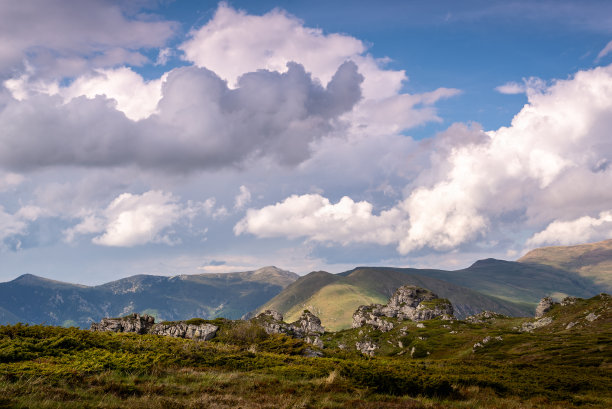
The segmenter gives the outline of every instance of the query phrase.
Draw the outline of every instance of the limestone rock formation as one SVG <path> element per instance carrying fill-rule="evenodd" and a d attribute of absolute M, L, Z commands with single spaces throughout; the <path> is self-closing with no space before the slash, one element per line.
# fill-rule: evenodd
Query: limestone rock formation
<path fill-rule="evenodd" d="M 376 352 L 379 348 L 379 346 L 371 341 L 368 340 L 360 342 L 356 342 L 355 346 L 357 350 L 365 355 L 372 356 L 374 356 Z"/>
<path fill-rule="evenodd" d="M 561 304 L 562 306 L 566 306 L 575 304 L 578 300 L 578 297 L 568 296 L 561 300 Z"/>
<path fill-rule="evenodd" d="M 438 299 L 437 295 L 430 291 L 422 288 L 411 285 L 404 285 L 406 286 L 399 287 L 389 300 L 385 311 L 388 316 L 393 316 L 402 320 L 404 319 L 415 320 L 416 309 L 425 301 L 429 301 Z"/>
<path fill-rule="evenodd" d="M 150 334 L 186 338 L 196 340 L 211 340 L 216 334 L 218 327 L 214 325 L 206 323 L 191 323 L 178 321 L 178 322 L 155 324 L 154 317 L 145 314 L 141 316 L 135 313 L 122 318 L 104 318 L 98 323 L 92 323 L 90 330 L 95 331 L 128 332 L 142 334 Z"/>
<path fill-rule="evenodd" d="M 489 311 L 483 311 L 479 313 L 471 316 L 469 316 L 465 319 L 466 321 L 471 323 L 478 324 L 488 322 L 494 319 L 501 318 L 507 318 L 507 316 L 493 312 Z"/>
<path fill-rule="evenodd" d="M 368 306 L 363 305 L 358 308 L 353 315 L 352 327 L 357 328 L 368 325 L 383 332 L 388 332 L 394 328 L 394 324 L 391 322 L 385 319 L 386 315 L 383 311 L 384 306 L 380 304 L 373 304 Z"/>
<path fill-rule="evenodd" d="M 168 336 L 179 338 L 184 338 L 202 341 L 206 341 L 214 338 L 219 327 L 208 323 L 196 324 L 190 324 L 178 321 L 180 322 L 164 324 L 165 323 L 155 324 L 150 330 L 149 334 Z"/>
<path fill-rule="evenodd" d="M 520 329 L 521 332 L 531 332 L 536 329 L 546 326 L 552 323 L 553 321 L 554 320 L 550 317 L 544 317 L 532 322 L 527 322 L 523 323 Z"/>
<path fill-rule="evenodd" d="M 541 299 L 536 308 L 535 314 L 535 318 L 540 318 L 544 316 L 547 312 L 551 310 L 553 306 L 559 304 L 552 300 L 554 299 L 548 297 L 546 297 Z"/>
<path fill-rule="evenodd" d="M 320 319 L 309 311 L 305 310 L 299 318 L 294 323 L 284 323 L 282 314 L 274 310 L 266 310 L 256 316 L 253 320 L 256 324 L 262 325 L 267 334 L 284 334 L 301 339 L 308 343 L 319 347 L 323 347 L 323 343 L 320 337 L 326 331 L 321 324 Z"/>
<path fill-rule="evenodd" d="M 422 288 L 410 285 L 405 285 L 397 289 L 386 305 L 375 304 L 367 306 L 360 306 L 353 315 L 353 320 L 352 327 L 357 328 L 367 325 L 385 332 L 393 329 L 393 323 L 384 318 L 395 318 L 399 320 L 403 320 L 422 321 L 436 318 L 451 319 L 453 315 L 453 308 L 451 303 L 446 299 L 440 299 L 437 295 L 430 291 Z"/>
<path fill-rule="evenodd" d="M 284 318 L 282 314 L 277 311 L 273 310 L 266 310 L 256 316 L 252 321 L 262 326 L 267 334 L 285 334 L 292 335 L 293 331 L 290 325 L 284 322 Z"/>
<path fill-rule="evenodd" d="M 147 334 L 154 324 L 154 317 L 145 314 L 141 316 L 141 315 L 135 313 L 133 314 L 119 318 L 104 318 L 98 323 L 92 323 L 90 329 L 90 330 L 95 331 L 124 332 L 129 332 L 141 334 Z"/>

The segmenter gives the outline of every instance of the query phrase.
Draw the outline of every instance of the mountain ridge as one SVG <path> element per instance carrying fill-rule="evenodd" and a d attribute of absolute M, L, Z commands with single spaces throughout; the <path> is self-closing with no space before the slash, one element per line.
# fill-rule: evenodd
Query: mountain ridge
<path fill-rule="evenodd" d="M 261 305 L 300 276 L 294 273 L 271 266 L 251 271 L 230 273 L 220 275 L 215 273 L 175 276 L 171 277 L 140 274 L 94 286 L 66 283 L 28 274 L 24 274 L 11 281 L 0 284 L 0 324 L 18 322 L 55 325 L 88 327 L 90 323 L 106 316 L 117 316 L 137 312 L 145 312 L 162 319 L 174 320 L 198 317 L 214 318 L 219 315 L 228 318 L 238 318 Z"/>

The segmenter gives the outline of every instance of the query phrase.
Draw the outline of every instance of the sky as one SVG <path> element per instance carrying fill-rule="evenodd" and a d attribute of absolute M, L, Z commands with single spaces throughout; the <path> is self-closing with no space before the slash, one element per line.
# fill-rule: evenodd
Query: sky
<path fill-rule="evenodd" d="M 270 264 L 302 274 L 319 269 L 335 273 L 365 265 L 461 269 L 485 257 L 513 260 L 535 247 L 584 243 L 612 238 L 612 1 L 286 1 L 24 0 L 0 3 L 0 282 L 28 273 L 58 280 L 93 285 L 137 274 L 171 275 L 253 270 Z"/>

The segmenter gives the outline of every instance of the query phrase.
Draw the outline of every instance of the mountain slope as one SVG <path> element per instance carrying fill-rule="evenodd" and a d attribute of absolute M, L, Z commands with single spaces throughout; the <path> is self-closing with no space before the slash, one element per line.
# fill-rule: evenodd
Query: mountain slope
<path fill-rule="evenodd" d="M 120 316 L 133 312 L 141 312 L 153 315 L 159 320 L 177 320 L 195 317 L 212 318 L 219 316 L 235 319 L 256 308 L 277 294 L 285 287 L 298 278 L 297 274 L 272 267 L 266 267 L 255 271 L 221 274 L 182 275 L 170 277 L 139 275 L 92 287 L 59 282 L 31 275 L 24 275 L 10 282 L 0 284 L 0 324 L 9 322 L 44 323 L 51 325 L 70 325 L 86 327 L 92 322 L 108 316 Z"/>
<path fill-rule="evenodd" d="M 532 250 L 519 259 L 518 262 L 528 264 L 539 264 L 546 265 L 570 271 L 577 273 L 581 276 L 592 280 L 597 284 L 604 287 L 609 291 L 612 291 L 612 240 L 606 240 L 600 242 L 570 246 L 561 246 L 545 247 Z"/>
<path fill-rule="evenodd" d="M 595 283 L 591 279 L 581 276 L 576 273 L 540 264 L 530 264 L 492 259 L 485 259 L 476 262 L 468 268 L 454 271 L 427 269 L 395 268 L 383 267 L 363 267 L 359 268 L 370 272 L 379 271 L 395 271 L 438 279 L 466 287 L 484 294 L 503 299 L 511 302 L 534 306 L 542 297 L 554 294 L 563 294 L 587 298 L 606 290 L 605 288 Z M 351 274 L 354 270 L 343 273 L 343 275 Z"/>
<path fill-rule="evenodd" d="M 324 272 L 314 272 L 300 278 L 263 306 L 258 310 L 274 309 L 282 313 L 287 321 L 295 320 L 305 308 L 318 315 L 327 330 L 337 330 L 350 327 L 353 313 L 359 306 L 374 303 L 385 303 L 397 288 L 403 285 L 410 284 L 430 289 L 441 297 L 448 298 L 454 305 L 457 316 L 462 317 L 485 310 L 492 310 L 509 315 L 531 315 L 531 307 L 512 303 L 494 297 L 488 296 L 458 285 L 423 275 L 405 273 L 402 269 L 380 268 L 359 268 L 337 275 Z"/>

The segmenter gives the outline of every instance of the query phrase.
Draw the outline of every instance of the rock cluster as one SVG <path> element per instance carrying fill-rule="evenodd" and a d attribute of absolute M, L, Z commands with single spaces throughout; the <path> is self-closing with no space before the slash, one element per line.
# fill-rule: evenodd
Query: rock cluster
<path fill-rule="evenodd" d="M 394 318 L 400 320 L 424 321 L 436 318 L 451 319 L 453 315 L 453 308 L 451 303 L 445 299 L 441 299 L 431 291 L 411 285 L 406 285 L 397 289 L 386 305 L 376 304 L 365 306 L 360 306 L 353 315 L 353 320 L 352 327 L 357 328 L 367 325 L 384 332 L 389 331 L 394 327 L 393 322 L 385 318 Z"/>
<path fill-rule="evenodd" d="M 535 313 L 535 318 L 539 318 L 543 317 L 546 313 L 552 309 L 552 307 L 559 304 L 549 297 L 546 297 L 541 299 L 536 308 Z"/>
<path fill-rule="evenodd" d="M 201 341 L 206 341 L 212 339 L 216 334 L 218 327 L 209 323 L 195 324 L 189 324 L 181 322 L 165 324 L 163 323 L 153 325 L 149 333 L 151 334 L 191 339 Z"/>
<path fill-rule="evenodd" d="M 575 304 L 578 300 L 578 297 L 568 296 L 561 300 L 561 304 L 562 306 L 566 306 Z"/>
<path fill-rule="evenodd" d="M 507 318 L 507 316 L 493 312 L 489 311 L 483 311 L 479 313 L 471 316 L 468 316 L 465 320 L 470 323 L 479 324 L 488 322 L 494 319 L 501 318 Z"/>
<path fill-rule="evenodd" d="M 504 339 L 500 336 L 493 337 L 489 336 L 486 336 L 483 340 L 474 344 L 472 349 L 474 353 L 477 349 L 482 348 L 487 344 L 492 341 L 496 341 L 500 342 Z"/>
<path fill-rule="evenodd" d="M 253 320 L 257 324 L 261 325 L 268 334 L 284 334 L 301 339 L 308 343 L 319 347 L 323 347 L 323 343 L 320 337 L 324 334 L 325 330 L 321 323 L 320 319 L 309 311 L 305 310 L 299 318 L 294 323 L 284 323 L 282 314 L 274 310 L 266 310 L 256 316 Z"/>
<path fill-rule="evenodd" d="M 163 323 L 155 324 L 154 317 L 147 315 L 132 314 L 125 317 L 117 318 L 104 318 L 98 323 L 92 323 L 90 330 L 95 331 L 124 332 L 128 332 L 142 334 L 151 334 L 191 339 L 200 341 L 212 339 L 218 330 L 217 326 L 207 323 L 198 323 L 198 324 L 183 322 Z"/>
<path fill-rule="evenodd" d="M 533 322 L 527 322 L 523 323 L 520 329 L 521 332 L 531 332 L 536 329 L 546 326 L 552 323 L 553 319 L 550 317 L 545 317 L 537 320 Z"/>
<path fill-rule="evenodd" d="M 119 318 L 104 318 L 98 323 L 92 323 L 90 329 L 90 330 L 95 331 L 125 332 L 144 334 L 148 333 L 154 324 L 154 317 L 145 314 L 141 316 L 141 315 L 135 313 L 133 314 Z"/>
<path fill-rule="evenodd" d="M 360 342 L 356 342 L 355 346 L 357 350 L 365 355 L 370 356 L 374 356 L 376 352 L 379 348 L 379 346 L 371 341 L 367 340 Z"/>

